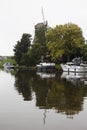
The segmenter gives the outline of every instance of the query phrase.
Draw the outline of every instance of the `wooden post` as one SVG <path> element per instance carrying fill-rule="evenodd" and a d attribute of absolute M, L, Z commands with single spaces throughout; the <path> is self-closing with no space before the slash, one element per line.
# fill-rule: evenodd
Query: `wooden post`
<path fill-rule="evenodd" d="M 76 76 L 76 67 L 74 70 Z"/>
<path fill-rule="evenodd" d="M 69 67 L 68 69 L 68 76 L 69 74 Z"/>

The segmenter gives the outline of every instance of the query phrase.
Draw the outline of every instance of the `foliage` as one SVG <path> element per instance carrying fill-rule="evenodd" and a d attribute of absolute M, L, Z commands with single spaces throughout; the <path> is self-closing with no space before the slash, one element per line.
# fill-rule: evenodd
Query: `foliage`
<path fill-rule="evenodd" d="M 87 62 L 87 44 L 84 44 L 82 48 L 82 50 L 81 53 L 82 51 L 83 60 L 86 60 Z"/>
<path fill-rule="evenodd" d="M 22 63 L 26 63 L 27 66 L 31 66 L 35 65 L 40 62 L 41 62 L 41 56 L 43 56 L 44 58 L 45 47 L 39 43 L 34 43 L 36 44 L 33 44 L 31 49 L 29 49 L 28 53 L 23 55 L 21 63 L 24 64 Z"/>
<path fill-rule="evenodd" d="M 33 43 L 31 46 L 31 48 L 28 48 L 28 49 L 27 53 L 22 53 L 22 56 L 21 53 L 19 51 L 21 50 L 19 49 L 18 50 L 19 55 L 18 53 L 18 59 L 20 59 L 20 61 L 21 65 L 32 66 L 33 66 L 40 62 L 41 58 L 41 57 L 45 57 L 47 49 L 46 44 L 45 34 L 46 30 L 46 25 L 42 24 L 44 23 L 40 23 L 36 25 L 35 28 L 35 34 L 34 38 Z M 18 45 L 20 48 L 20 43 L 18 43 Z"/>
<path fill-rule="evenodd" d="M 56 64 L 55 68 L 59 71 L 62 71 L 62 69 L 60 65 L 61 64 Z"/>
<path fill-rule="evenodd" d="M 61 58 L 64 62 L 64 58 L 66 57 L 65 61 L 66 59 L 66 62 L 68 58 L 69 61 L 69 59 L 78 55 L 78 56 L 82 54 L 81 53 L 82 46 L 84 43 L 84 37 L 83 37 L 81 28 L 74 24 L 70 23 L 67 24 L 63 25 L 55 26 L 57 27 L 53 28 L 49 29 L 46 34 L 46 39 L 48 50 L 50 51 L 50 55 L 51 55 L 53 60 L 56 61 L 60 60 Z"/>
<path fill-rule="evenodd" d="M 81 28 L 77 25 L 70 23 L 63 25 L 57 25 L 57 26 L 53 28 L 49 28 L 49 29 L 46 27 L 48 26 L 43 23 L 38 23 L 35 27 L 35 34 L 32 46 L 31 43 L 31 35 L 29 34 L 23 34 L 21 40 L 17 42 L 17 43 L 14 48 L 14 57 L 17 64 L 25 66 L 33 66 L 42 61 L 53 61 L 57 63 L 69 61 L 73 58 L 77 56 L 83 56 L 84 59 L 87 59 L 87 45 L 85 45 L 84 39 Z M 60 66 L 57 66 L 58 69 L 61 69 Z"/>
<path fill-rule="evenodd" d="M 31 35 L 29 34 L 25 34 L 27 33 L 23 34 L 21 40 L 17 42 L 17 43 L 14 48 L 14 53 L 15 51 L 14 55 L 15 59 L 17 63 L 17 64 L 21 65 L 22 57 L 23 55 L 27 53 L 30 46 L 31 40 Z"/>

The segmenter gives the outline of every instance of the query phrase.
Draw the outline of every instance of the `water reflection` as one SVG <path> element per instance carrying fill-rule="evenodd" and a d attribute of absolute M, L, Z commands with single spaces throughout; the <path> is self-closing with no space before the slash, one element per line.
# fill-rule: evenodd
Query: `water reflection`
<path fill-rule="evenodd" d="M 10 74 L 14 73 L 14 69 L 10 68 L 11 69 L 7 68 L 3 68 L 3 70 L 7 73 L 12 73 Z"/>
<path fill-rule="evenodd" d="M 63 72 L 61 76 L 62 79 L 66 79 L 66 80 L 71 82 L 74 86 L 81 86 L 86 85 L 85 82 L 86 84 L 87 78 L 87 73 L 78 73 L 68 72 L 70 73 L 66 72 Z"/>
<path fill-rule="evenodd" d="M 31 82 L 32 79 L 31 78 L 33 77 L 29 76 L 31 75 L 26 72 L 22 71 L 17 71 L 16 75 L 15 76 L 15 85 L 16 89 L 20 95 L 21 93 L 23 97 L 23 98 L 25 101 L 30 100 L 32 100 L 32 95 Z"/>
<path fill-rule="evenodd" d="M 20 94 L 24 97 L 22 98 L 27 101 L 32 100 L 33 96 L 32 93 L 34 93 L 36 98 L 36 106 L 40 108 L 38 109 L 44 109 L 44 110 L 48 109 L 52 109 L 56 110 L 57 113 L 65 114 L 68 117 L 73 118 L 71 117 L 83 110 L 84 97 L 86 97 L 87 95 L 87 86 L 86 88 L 83 84 L 78 87 L 78 85 L 76 86 L 70 82 L 68 82 L 62 77 L 61 79 L 61 74 L 56 73 L 55 76 L 51 77 L 51 78 L 47 76 L 47 78 L 42 78 L 42 76 L 40 76 L 44 74 L 42 74 L 38 75 L 36 72 L 32 71 L 18 71 L 15 76 L 15 87 L 19 94 Z"/>
<path fill-rule="evenodd" d="M 52 73 L 40 72 L 35 73 L 40 76 L 42 79 L 45 78 L 54 78 L 55 77 L 55 73 Z"/>

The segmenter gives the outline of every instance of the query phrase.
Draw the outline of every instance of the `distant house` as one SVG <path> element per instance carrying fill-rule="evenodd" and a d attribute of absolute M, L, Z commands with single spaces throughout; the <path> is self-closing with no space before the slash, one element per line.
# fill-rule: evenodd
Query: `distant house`
<path fill-rule="evenodd" d="M 6 56 L 0 56 L 0 61 L 5 60 L 9 57 Z"/>
<path fill-rule="evenodd" d="M 0 57 L 0 61 L 4 60 L 3 59 L 1 55 Z"/>

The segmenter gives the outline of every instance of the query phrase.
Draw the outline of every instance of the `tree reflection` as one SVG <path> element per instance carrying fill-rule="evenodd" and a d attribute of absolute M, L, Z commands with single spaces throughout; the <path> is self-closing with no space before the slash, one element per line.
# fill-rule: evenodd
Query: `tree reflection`
<path fill-rule="evenodd" d="M 56 76 L 52 78 L 52 77 L 47 78 L 43 78 L 43 79 L 38 75 L 36 75 L 36 73 L 32 71 L 20 71 L 16 73 L 15 78 L 15 85 L 16 89 L 19 93 L 23 95 L 24 100 L 32 100 L 32 94 L 34 91 L 36 98 L 36 106 L 37 106 L 41 109 L 54 109 L 59 113 L 66 114 L 68 116 L 73 117 L 71 116 L 79 113 L 79 112 L 83 110 L 84 97 L 86 97 L 87 95 L 87 87 L 81 85 L 79 86 L 75 86 L 69 82 L 65 81 L 67 80 L 60 79 L 60 75 L 58 74 L 56 74 Z"/>
<path fill-rule="evenodd" d="M 58 112 L 65 113 L 67 115 L 73 115 L 77 113 L 82 110 L 83 97 L 84 93 L 83 92 L 83 88 L 74 87 L 70 84 L 62 84 L 61 82 L 58 84 L 57 85 L 55 81 L 55 87 L 52 86 L 52 88 L 50 92 L 49 91 L 47 101 L 48 101 L 47 105 L 51 108 L 54 107 L 57 111 Z"/>
<path fill-rule="evenodd" d="M 32 93 L 31 89 L 30 80 L 31 77 L 29 77 L 28 73 L 27 73 L 23 71 L 18 71 L 15 76 L 15 85 L 16 89 L 19 93 L 20 95 L 21 93 L 25 101 L 26 100 L 31 100 L 32 98 Z"/>

